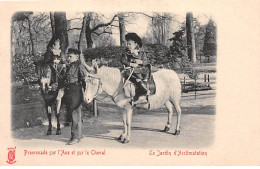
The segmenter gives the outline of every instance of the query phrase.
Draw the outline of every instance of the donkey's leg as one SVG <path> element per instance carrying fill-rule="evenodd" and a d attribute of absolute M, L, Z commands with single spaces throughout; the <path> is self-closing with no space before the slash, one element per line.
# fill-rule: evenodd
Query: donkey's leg
<path fill-rule="evenodd" d="M 61 135 L 60 122 L 60 114 L 61 113 L 57 112 L 57 107 L 56 106 L 58 105 L 54 104 L 53 107 L 54 112 L 55 110 L 55 114 L 57 121 L 57 126 L 56 135 Z"/>
<path fill-rule="evenodd" d="M 180 127 L 181 113 L 181 109 L 179 103 L 179 101 L 171 101 L 175 108 L 177 114 L 177 118 L 176 129 L 174 135 L 179 135 L 180 133 Z"/>
<path fill-rule="evenodd" d="M 126 122 L 127 116 L 126 111 L 124 108 L 122 111 L 123 122 L 124 128 L 123 132 L 118 139 L 119 140 L 121 140 L 123 142 L 126 137 L 127 133 L 127 126 Z"/>
<path fill-rule="evenodd" d="M 127 117 L 126 115 L 127 119 L 126 117 L 127 132 L 126 138 L 124 139 L 123 143 L 129 143 L 130 138 L 131 134 L 131 127 L 132 117 L 133 109 L 132 108 L 130 109 L 125 110 L 127 111 Z"/>
<path fill-rule="evenodd" d="M 52 117 L 51 111 L 51 107 L 45 104 L 45 109 L 47 113 L 48 120 L 49 124 L 47 132 L 47 135 L 51 135 L 52 133 L 52 128 L 51 115 Z"/>
<path fill-rule="evenodd" d="M 59 114 L 61 105 L 61 100 L 64 95 L 64 89 L 59 89 L 59 90 L 56 100 L 56 108 L 57 114 Z"/>
<path fill-rule="evenodd" d="M 173 106 L 171 102 L 169 101 L 168 101 L 164 103 L 166 104 L 165 105 L 168 111 L 168 121 L 163 131 L 166 132 L 170 130 L 170 128 L 172 121 L 173 110 Z"/>

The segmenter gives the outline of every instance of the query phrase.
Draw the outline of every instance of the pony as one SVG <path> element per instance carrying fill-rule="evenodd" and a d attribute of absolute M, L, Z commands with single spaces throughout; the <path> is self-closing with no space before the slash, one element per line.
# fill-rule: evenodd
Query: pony
<path fill-rule="evenodd" d="M 61 100 L 58 102 L 56 102 L 56 99 L 58 95 L 58 90 L 53 90 L 52 88 L 53 84 L 58 83 L 58 81 L 55 77 L 51 76 L 55 73 L 51 72 L 53 71 L 49 65 L 49 64 L 42 61 L 37 61 L 39 62 L 34 62 L 34 64 L 36 67 L 36 71 L 38 76 L 38 80 L 40 87 L 42 97 L 44 101 L 44 109 L 47 114 L 49 124 L 48 126 L 47 135 L 51 135 L 52 133 L 52 124 L 51 120 L 52 112 L 55 112 L 55 115 L 57 119 L 57 126 L 56 135 L 60 135 L 61 134 L 60 123 L 60 119 L 59 108 Z"/>
<path fill-rule="evenodd" d="M 130 138 L 131 134 L 131 125 L 133 109 L 133 105 L 131 103 L 131 97 L 127 93 L 129 86 L 130 82 L 124 82 L 124 79 L 119 69 L 111 67 L 104 66 L 98 67 L 97 63 L 93 60 L 93 71 L 91 71 L 85 79 L 86 83 L 86 89 L 84 94 L 84 98 L 85 102 L 90 103 L 97 95 L 102 93 L 102 91 L 106 92 L 107 94 L 111 96 L 116 105 L 123 109 L 122 113 L 124 129 L 122 133 L 117 139 L 123 143 L 129 143 Z M 165 69 L 161 69 L 156 72 L 152 73 L 153 78 L 156 85 L 156 94 L 148 96 L 148 103 L 140 104 L 136 104 L 135 107 L 140 107 L 151 110 L 156 109 L 164 105 L 168 110 L 168 120 L 166 125 L 163 131 L 165 132 L 169 131 L 172 122 L 173 108 L 174 107 L 176 111 L 177 115 L 177 120 L 175 132 L 172 134 L 176 135 L 180 135 L 180 128 L 181 110 L 180 106 L 181 92 L 181 85 L 180 80 L 177 74 L 173 70 Z"/>

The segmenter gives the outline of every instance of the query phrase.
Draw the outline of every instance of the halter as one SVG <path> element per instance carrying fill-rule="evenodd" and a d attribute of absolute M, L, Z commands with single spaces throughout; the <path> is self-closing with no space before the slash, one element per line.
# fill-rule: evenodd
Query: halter
<path fill-rule="evenodd" d="M 91 76 L 88 75 L 89 79 L 90 78 L 98 79 L 99 81 L 98 88 L 96 93 L 94 97 L 95 99 L 97 97 L 99 89 L 102 88 L 102 83 L 100 79 L 100 78 L 95 77 Z M 104 99 L 104 98 L 103 97 L 103 99 Z"/>

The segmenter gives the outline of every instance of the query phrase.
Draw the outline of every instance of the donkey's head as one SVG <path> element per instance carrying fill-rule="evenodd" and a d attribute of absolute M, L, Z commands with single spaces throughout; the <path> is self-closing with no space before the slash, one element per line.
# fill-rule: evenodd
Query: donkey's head
<path fill-rule="evenodd" d="M 98 65 L 96 61 L 94 59 L 92 62 L 93 67 L 91 72 L 89 72 L 87 76 L 85 78 L 86 85 L 86 89 L 84 93 L 84 100 L 86 103 L 90 103 L 97 95 L 102 93 L 102 84 L 100 78 L 98 74 Z"/>
<path fill-rule="evenodd" d="M 36 70 L 38 77 L 41 89 L 43 93 L 47 93 L 49 91 L 51 80 L 51 69 L 49 65 L 45 63 L 41 62 L 34 62 L 35 66 L 36 66 Z"/>

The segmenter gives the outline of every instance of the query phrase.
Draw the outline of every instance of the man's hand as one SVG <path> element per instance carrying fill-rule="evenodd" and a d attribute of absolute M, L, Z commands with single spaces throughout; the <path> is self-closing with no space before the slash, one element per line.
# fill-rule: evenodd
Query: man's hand
<path fill-rule="evenodd" d="M 55 58 L 54 63 L 59 64 L 60 62 L 60 60 L 56 59 Z"/>

